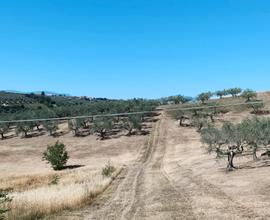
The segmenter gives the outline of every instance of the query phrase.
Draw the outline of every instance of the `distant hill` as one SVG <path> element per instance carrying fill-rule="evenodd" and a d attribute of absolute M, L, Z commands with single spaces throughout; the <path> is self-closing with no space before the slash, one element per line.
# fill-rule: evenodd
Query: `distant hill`
<path fill-rule="evenodd" d="M 72 96 L 69 94 L 64 93 L 60 93 L 49 91 L 38 91 L 26 92 L 22 91 L 10 90 L 2 90 L 1 92 L 11 93 L 22 94 L 28 94 L 33 93 L 39 95 L 43 92 L 45 92 L 45 95 L 50 96 Z"/>

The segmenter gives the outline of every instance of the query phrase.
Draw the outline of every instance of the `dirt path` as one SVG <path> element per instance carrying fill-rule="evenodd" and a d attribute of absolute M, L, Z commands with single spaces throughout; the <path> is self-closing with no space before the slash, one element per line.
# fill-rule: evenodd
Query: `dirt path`
<path fill-rule="evenodd" d="M 97 220 L 106 219 L 116 220 L 135 219 L 160 219 L 164 220 L 168 219 L 266 219 L 234 200 L 218 187 L 210 183 L 206 179 L 194 174 L 192 169 L 184 161 L 188 152 L 188 147 L 197 137 L 195 133 L 184 132 L 179 132 L 173 121 L 163 114 L 160 120 L 156 124 L 148 141 L 142 149 L 140 155 L 134 164 L 125 168 L 109 188 L 88 207 L 82 210 L 71 212 L 67 212 L 56 219 L 93 219 Z"/>

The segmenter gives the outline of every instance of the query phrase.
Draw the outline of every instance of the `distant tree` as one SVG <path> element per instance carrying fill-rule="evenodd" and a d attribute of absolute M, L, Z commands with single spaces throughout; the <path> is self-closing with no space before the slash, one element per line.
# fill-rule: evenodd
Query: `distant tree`
<path fill-rule="evenodd" d="M 5 137 L 4 135 L 9 132 L 10 126 L 10 124 L 8 123 L 0 123 L 0 133 L 2 141 Z"/>
<path fill-rule="evenodd" d="M 97 118 L 94 120 L 93 128 L 92 128 L 94 133 L 95 132 L 96 132 L 100 134 L 101 140 L 104 140 L 105 139 L 107 134 L 112 128 L 112 121 L 110 119 L 106 118 Z"/>
<path fill-rule="evenodd" d="M 80 123 L 81 121 L 77 119 L 72 119 L 68 121 L 68 126 L 69 130 L 73 131 L 74 132 L 74 136 L 80 136 L 81 132 L 82 124 Z"/>
<path fill-rule="evenodd" d="M 231 97 L 238 97 L 236 96 L 242 92 L 242 89 L 240 88 L 230 88 L 232 89 L 228 89 L 228 93 L 231 95 L 233 96 Z"/>
<path fill-rule="evenodd" d="M 217 96 L 221 99 L 225 96 L 227 95 L 227 91 L 225 90 L 222 90 L 218 91 L 215 93 L 216 95 Z"/>
<path fill-rule="evenodd" d="M 28 137 L 29 133 L 29 132 L 33 131 L 34 125 L 34 123 L 32 122 L 19 122 L 18 124 L 17 122 L 16 129 L 16 133 L 17 135 L 21 133 L 23 134 L 23 137 Z"/>
<path fill-rule="evenodd" d="M 172 117 L 178 121 L 179 121 L 179 125 L 180 127 L 184 126 L 184 120 L 189 119 L 189 118 L 185 112 L 180 110 L 176 110 L 178 111 L 173 111 L 171 114 Z"/>
<path fill-rule="evenodd" d="M 139 130 L 139 132 L 142 128 L 142 124 L 141 117 L 136 115 L 132 115 L 127 118 L 123 120 L 122 127 L 128 131 L 128 134 L 129 136 L 132 135 L 133 130 Z"/>
<path fill-rule="evenodd" d="M 56 133 L 58 129 L 58 123 L 55 121 L 46 121 L 42 123 L 44 124 L 43 125 L 45 129 L 49 132 L 50 136 L 54 136 Z"/>
<path fill-rule="evenodd" d="M 47 162 L 51 164 L 51 165 L 54 170 L 61 170 L 67 162 L 69 158 L 68 153 L 65 148 L 65 145 L 62 143 L 58 141 L 56 143 L 52 145 L 48 145 L 47 149 L 43 154 L 43 160 L 47 160 Z"/>
<path fill-rule="evenodd" d="M 251 100 L 252 98 L 256 98 L 257 97 L 257 93 L 254 91 L 250 89 L 247 89 L 243 91 L 242 96 L 242 97 L 246 99 L 247 102 Z"/>
<path fill-rule="evenodd" d="M 176 96 L 172 96 L 168 97 L 168 101 L 171 101 L 175 103 L 176 104 L 183 104 L 188 102 L 192 99 L 190 98 L 182 95 L 178 95 Z"/>
<path fill-rule="evenodd" d="M 252 113 L 257 114 L 259 114 L 261 112 L 265 105 L 263 104 L 265 103 L 260 102 L 262 103 L 253 103 L 248 105 L 249 108 L 253 109 Z"/>
<path fill-rule="evenodd" d="M 209 123 L 206 117 L 204 116 L 206 115 L 200 114 L 196 116 L 194 116 L 192 117 L 191 124 L 192 125 L 197 128 L 197 132 L 201 132 L 202 129 L 209 124 Z"/>
<path fill-rule="evenodd" d="M 206 93 L 202 93 L 198 95 L 197 100 L 202 102 L 202 104 L 205 104 L 206 102 L 207 101 L 211 98 L 213 94 L 210 92 L 204 92 Z"/>

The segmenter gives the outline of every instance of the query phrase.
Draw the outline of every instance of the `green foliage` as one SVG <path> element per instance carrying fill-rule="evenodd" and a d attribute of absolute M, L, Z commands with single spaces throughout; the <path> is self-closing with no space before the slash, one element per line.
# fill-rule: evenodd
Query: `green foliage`
<path fill-rule="evenodd" d="M 237 88 L 232 88 L 227 90 L 227 93 L 231 95 L 233 96 L 231 97 L 237 97 L 237 95 L 238 95 L 243 91 L 241 90 L 243 89 L 239 88 L 235 87 Z"/>
<path fill-rule="evenodd" d="M 99 117 L 94 120 L 93 129 L 92 127 L 93 132 L 99 133 L 102 141 L 103 140 L 106 138 L 107 132 L 109 132 L 112 128 L 113 127 L 112 124 L 112 120 L 110 118 L 106 117 Z"/>
<path fill-rule="evenodd" d="M 191 125 L 197 128 L 197 132 L 201 132 L 201 131 L 204 127 L 208 126 L 209 122 L 207 119 L 206 115 L 201 113 L 198 114 L 193 116 L 191 120 Z"/>
<path fill-rule="evenodd" d="M 254 91 L 250 89 L 247 89 L 243 91 L 242 96 L 242 97 L 246 99 L 246 101 L 250 101 L 252 99 L 257 97 L 257 93 Z"/>
<path fill-rule="evenodd" d="M 178 121 L 179 121 L 179 126 L 184 126 L 183 122 L 185 122 L 183 121 L 190 118 L 187 116 L 187 113 L 181 110 L 176 110 L 178 111 L 172 111 L 171 114 L 172 118 Z"/>
<path fill-rule="evenodd" d="M 202 93 L 198 95 L 197 100 L 202 102 L 202 104 L 206 104 L 204 103 L 209 100 L 213 95 L 211 92 L 204 92 L 206 93 Z"/>
<path fill-rule="evenodd" d="M 174 102 L 174 104 L 182 104 L 186 103 L 190 101 L 190 98 L 182 95 L 177 95 L 175 96 L 171 96 L 167 98 L 167 101 Z"/>
<path fill-rule="evenodd" d="M 253 110 L 252 113 L 257 114 L 259 114 L 261 112 L 265 105 L 263 104 L 265 103 L 254 103 L 250 104 L 247 106 Z"/>
<path fill-rule="evenodd" d="M 17 135 L 21 133 L 23 134 L 23 137 L 28 137 L 29 133 L 29 132 L 33 131 L 34 126 L 35 126 L 33 122 L 19 122 L 18 124 L 17 122 L 16 129 L 16 133 Z"/>
<path fill-rule="evenodd" d="M 102 175 L 105 177 L 111 177 L 112 175 L 116 170 L 116 169 L 115 167 L 111 165 L 110 161 L 109 161 L 102 170 Z"/>
<path fill-rule="evenodd" d="M 43 159 L 50 163 L 53 169 L 56 170 L 61 170 L 67 162 L 69 158 L 69 157 L 64 144 L 58 141 L 55 144 L 51 145 L 48 146 L 46 151 L 43 154 Z"/>
<path fill-rule="evenodd" d="M 53 175 L 53 176 L 49 183 L 49 186 L 54 185 L 58 185 L 58 184 L 60 180 L 60 176 L 58 175 Z"/>
<path fill-rule="evenodd" d="M 244 120 L 240 123 L 236 124 L 233 124 L 229 122 L 225 122 L 220 129 L 214 127 L 210 125 L 207 127 L 202 129 L 201 134 L 201 139 L 203 143 L 207 145 L 208 152 L 218 151 L 220 153 L 221 151 L 225 155 L 229 147 L 234 148 L 236 153 L 243 152 L 245 147 L 246 150 L 250 150 L 254 160 L 258 159 L 256 153 L 259 148 L 260 148 L 269 150 L 270 136 L 270 118 L 259 118 L 255 117 L 253 118 L 249 118 Z"/>
<path fill-rule="evenodd" d="M 12 199 L 8 194 L 8 192 L 1 190 L 0 191 L 0 219 L 4 219 L 4 214 L 10 210 L 6 208 L 6 205 L 12 201 Z"/>
<path fill-rule="evenodd" d="M 43 124 L 44 128 L 48 131 L 51 136 L 54 136 L 56 133 L 58 129 L 58 123 L 55 121 L 44 121 Z"/>
<path fill-rule="evenodd" d="M 10 124 L 8 123 L 0 123 L 0 133 L 2 141 L 5 137 L 4 135 L 9 132 L 10 126 Z"/>
<path fill-rule="evenodd" d="M 128 131 L 128 135 L 132 135 L 132 133 L 134 129 L 138 131 L 140 131 L 142 127 L 142 121 L 140 116 L 138 115 L 133 115 L 129 116 L 130 117 L 124 119 L 122 123 L 122 127 Z"/>
<path fill-rule="evenodd" d="M 226 90 L 219 90 L 221 91 L 217 91 L 216 94 L 215 92 L 216 96 L 220 97 L 221 100 L 224 96 L 228 95 L 228 91 Z"/>

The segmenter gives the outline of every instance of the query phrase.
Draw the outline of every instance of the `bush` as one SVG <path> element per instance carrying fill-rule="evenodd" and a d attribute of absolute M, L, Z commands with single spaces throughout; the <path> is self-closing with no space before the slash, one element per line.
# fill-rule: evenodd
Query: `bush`
<path fill-rule="evenodd" d="M 43 154 L 43 159 L 48 161 L 51 165 L 54 170 L 59 170 L 63 169 L 69 158 L 69 157 L 64 144 L 58 141 L 53 145 L 49 145 L 46 150 Z"/>
<path fill-rule="evenodd" d="M 4 219 L 4 216 L 3 216 L 5 213 L 9 211 L 10 210 L 6 208 L 6 204 L 12 201 L 12 198 L 8 196 L 8 193 L 6 191 L 0 190 L 0 219 Z"/>
<path fill-rule="evenodd" d="M 48 185 L 50 186 L 53 185 L 58 185 L 60 178 L 60 176 L 56 175 L 54 175 L 50 181 Z"/>
<path fill-rule="evenodd" d="M 102 170 L 102 175 L 106 177 L 111 177 L 114 172 L 115 172 L 116 168 L 114 166 L 113 167 L 109 161 L 104 168 Z"/>

